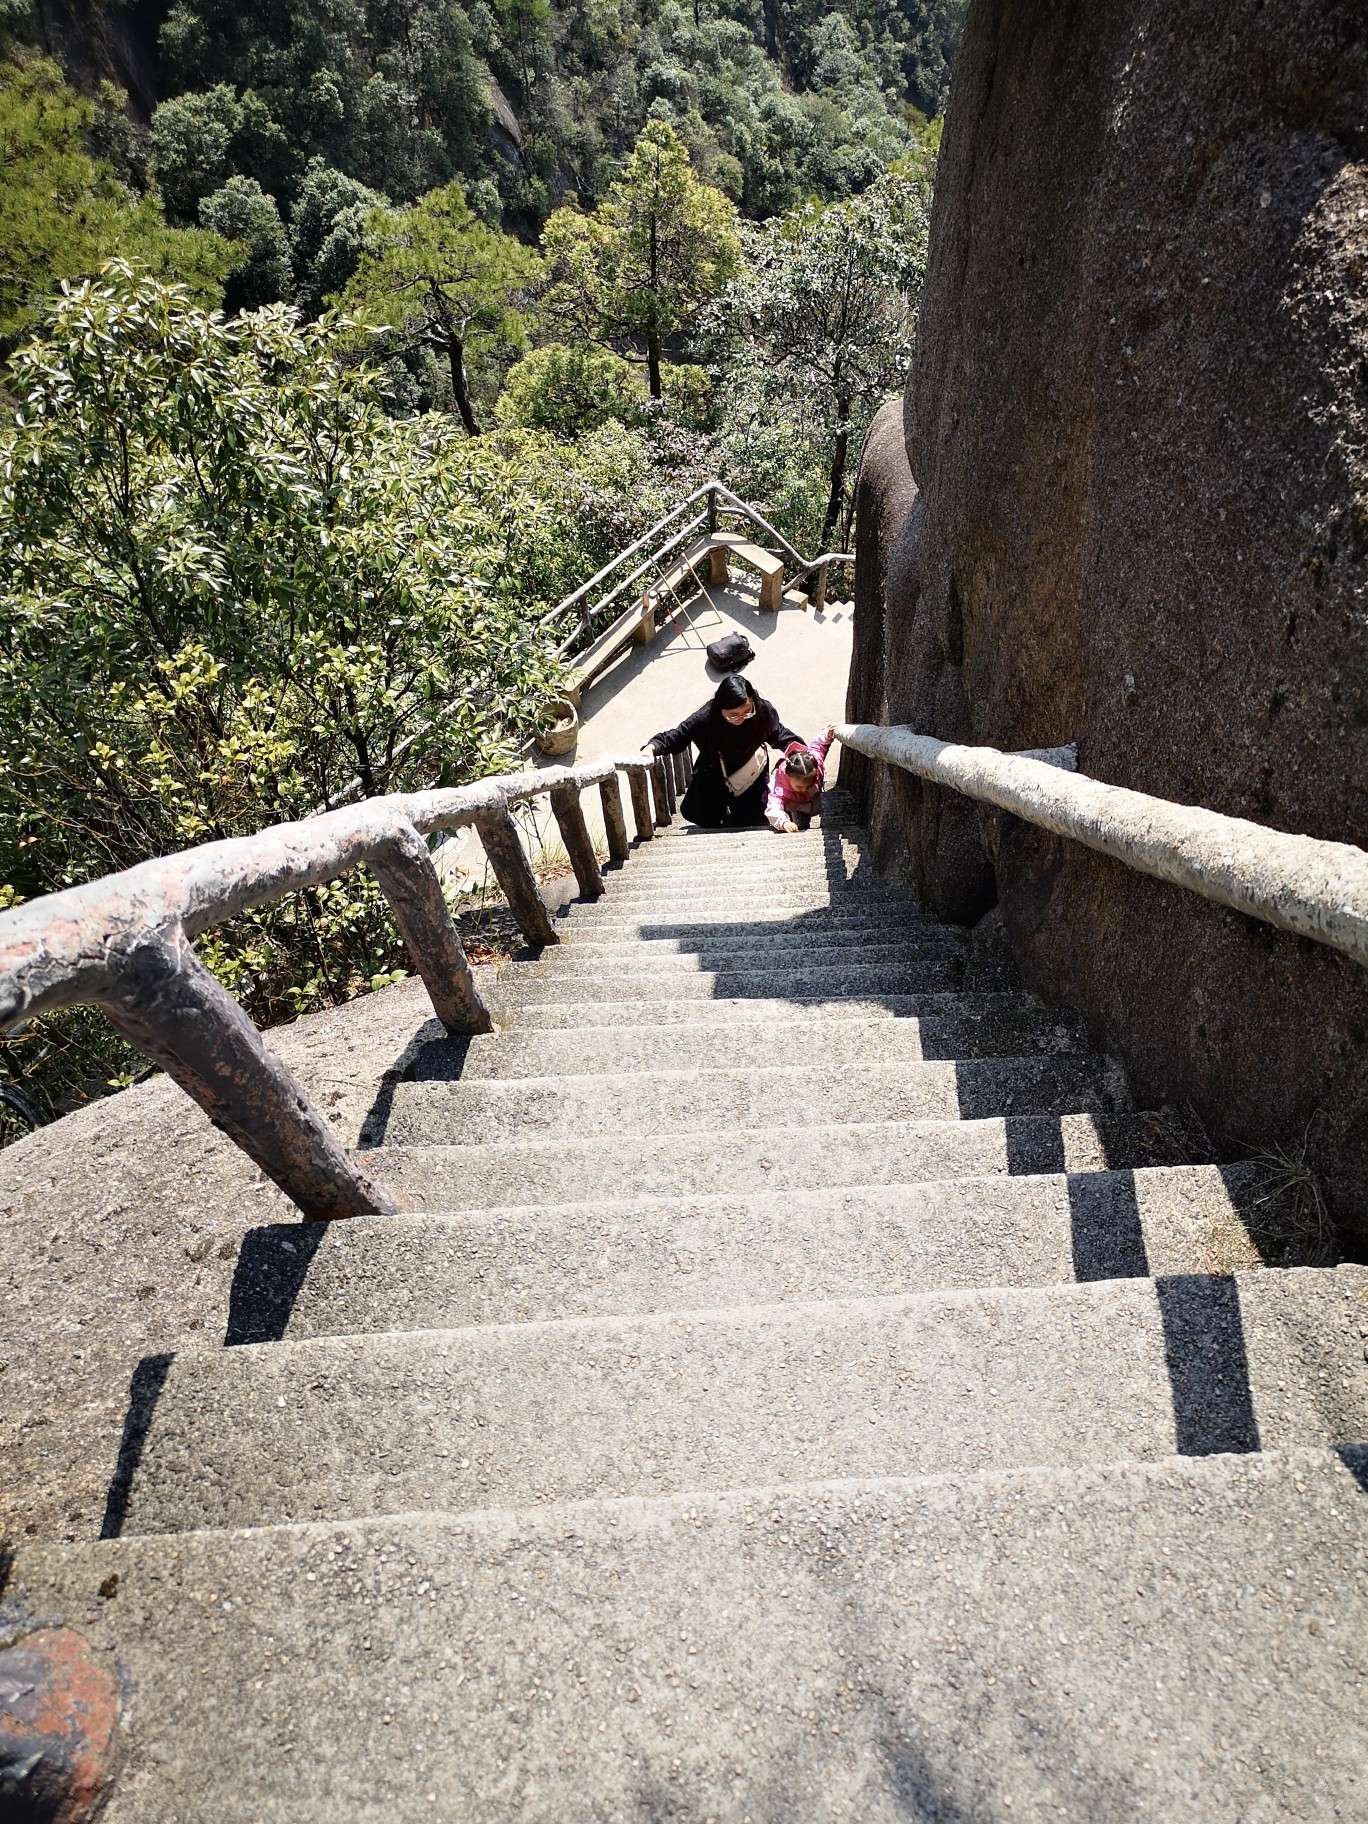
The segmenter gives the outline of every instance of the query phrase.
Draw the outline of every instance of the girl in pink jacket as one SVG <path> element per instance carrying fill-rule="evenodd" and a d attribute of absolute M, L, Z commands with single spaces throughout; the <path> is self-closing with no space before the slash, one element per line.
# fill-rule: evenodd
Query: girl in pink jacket
<path fill-rule="evenodd" d="M 834 736 L 834 728 L 830 724 L 819 737 L 808 745 L 798 742 L 790 743 L 772 776 L 766 807 L 766 819 L 772 829 L 781 833 L 794 833 L 808 829 L 814 814 L 820 812 L 825 759 Z"/>

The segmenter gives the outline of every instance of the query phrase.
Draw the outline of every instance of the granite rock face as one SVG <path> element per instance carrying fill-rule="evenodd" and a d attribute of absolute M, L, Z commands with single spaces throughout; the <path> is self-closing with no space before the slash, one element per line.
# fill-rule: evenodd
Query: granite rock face
<path fill-rule="evenodd" d="M 1355 0 L 1311 0 L 1274 9 L 1250 0 L 1121 0 L 1093 9 L 973 0 L 943 141 L 918 352 L 904 407 L 904 448 L 886 414 L 871 433 L 860 482 L 861 579 L 851 713 L 1009 749 L 1078 741 L 1080 770 L 1103 780 L 1324 838 L 1368 844 L 1368 15 Z M 1349 960 L 1135 874 L 1102 857 L 911 782 L 890 789 L 868 775 L 859 784 L 882 848 L 904 837 L 918 884 L 937 912 L 971 923 L 997 899 L 1024 978 L 1051 1003 L 1086 1015 L 1095 1041 L 1123 1057 L 1140 1100 L 1192 1104 L 1221 1146 L 1302 1151 L 1323 1177 L 1347 1235 L 1368 1236 L 1368 976 Z"/>

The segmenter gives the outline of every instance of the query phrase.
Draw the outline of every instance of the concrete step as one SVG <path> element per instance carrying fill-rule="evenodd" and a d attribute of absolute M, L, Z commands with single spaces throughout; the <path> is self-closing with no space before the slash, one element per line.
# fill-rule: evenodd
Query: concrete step
<path fill-rule="evenodd" d="M 931 926 L 908 931 L 895 924 L 854 929 L 803 925 L 789 926 L 772 922 L 764 925 L 735 924 L 689 938 L 647 938 L 638 932 L 599 937 L 567 930 L 560 945 L 545 952 L 540 961 L 550 968 L 562 968 L 570 958 L 594 959 L 597 966 L 705 968 L 723 966 L 736 958 L 749 967 L 760 956 L 795 967 L 840 952 L 843 960 L 857 956 L 864 966 L 929 956 L 959 956 L 966 948 L 966 939 L 951 928 Z"/>
<path fill-rule="evenodd" d="M 630 867 L 621 873 L 606 876 L 605 894 L 598 903 L 605 912 L 615 908 L 653 911 L 665 914 L 695 907 L 744 912 L 749 907 L 788 903 L 801 906 L 834 905 L 845 909 L 907 907 L 912 911 L 922 911 L 915 899 L 903 888 L 854 880 L 842 881 L 814 875 L 811 879 L 764 881 L 741 875 L 728 882 L 707 883 L 688 876 L 677 883 L 633 876 Z"/>
<path fill-rule="evenodd" d="M 573 993 L 583 1009 L 591 1002 L 629 999 L 825 999 L 832 1000 L 911 995 L 956 987 L 963 973 L 959 957 L 929 957 L 884 966 L 832 959 L 804 968 L 741 968 L 722 970 L 646 969 L 630 972 L 607 966 L 599 969 L 569 965 L 552 973 L 533 963 L 504 965 L 499 971 L 488 997 L 492 1006 L 512 1007 Z"/>
<path fill-rule="evenodd" d="M 1368 1268 L 1345 1267 L 913 1295 L 343 1337 L 179 1353 L 168 1363 L 122 1499 L 125 1532 L 160 1532 L 713 1490 L 780 1482 L 1090 1464 L 1305 1445 L 1335 1447 L 1368 1440 L 1368 1369 L 1359 1327 L 1368 1317 Z"/>
<path fill-rule="evenodd" d="M 614 1316 L 860 1296 L 1251 1269 L 1260 1262 L 1246 1222 L 1257 1217 L 1258 1183 L 1250 1167 L 1174 1167 L 1126 1172 L 983 1179 L 830 1191 L 722 1192 L 680 1200 L 677 1196 L 263 1228 L 246 1236 L 235 1274 L 227 1338 L 233 1344 L 376 1331 L 455 1328 L 556 1318 Z"/>
<path fill-rule="evenodd" d="M 688 935 L 646 936 L 640 928 L 608 930 L 588 924 L 559 926 L 560 943 L 547 949 L 540 960 L 556 968 L 573 955 L 600 958 L 614 965 L 670 965 L 673 958 L 689 958 L 696 967 L 700 957 L 737 958 L 741 967 L 753 967 L 757 956 L 772 955 L 780 960 L 776 966 L 802 968 L 807 961 L 834 953 L 842 964 L 858 960 L 866 967 L 924 956 L 963 956 L 968 950 L 967 936 L 952 927 L 893 919 L 855 923 L 829 920 L 818 912 L 784 921 L 718 920 L 712 925 L 680 921 Z M 669 921 L 635 920 L 635 924 L 656 931 Z"/>
<path fill-rule="evenodd" d="M 718 856 L 755 847 L 765 851 L 776 834 L 765 825 L 751 826 L 744 829 L 708 829 L 679 821 L 651 853 L 671 857 L 685 854 Z M 837 804 L 831 791 L 824 794 L 824 808 L 814 824 L 803 836 L 804 842 L 825 850 L 848 849 L 865 854 L 870 846 L 867 828 L 846 809 Z"/>
<path fill-rule="evenodd" d="M 546 979 L 569 980 L 612 972 L 631 982 L 720 973 L 809 974 L 816 970 L 857 968 L 866 973 L 877 970 L 896 971 L 926 963 L 963 961 L 964 945 L 949 935 L 933 932 L 902 940 L 828 944 L 824 935 L 777 935 L 769 941 L 712 945 L 703 950 L 652 945 L 646 941 L 608 947 L 585 948 L 574 938 L 546 951 L 539 959 L 518 961 L 501 967 L 500 979 L 526 981 L 534 968 Z"/>
<path fill-rule="evenodd" d="M 595 1000 L 591 1006 L 543 977 L 543 996 L 495 1005 L 496 1024 L 504 1031 L 524 1033 L 547 1030 L 577 1031 L 586 1027 L 649 1028 L 686 1026 L 709 1030 L 776 1023 L 808 1025 L 815 1036 L 828 1025 L 850 1021 L 886 1021 L 923 1017 L 958 1017 L 992 1009 L 1039 1013 L 1039 1005 L 1024 993 L 984 995 L 941 990 L 920 993 L 829 999 L 813 994 L 787 997 Z"/>
<path fill-rule="evenodd" d="M 726 1133 L 731 1127 L 770 1129 L 781 1146 L 785 1130 L 841 1122 L 951 1121 L 1014 1113 L 1023 1115 L 1110 1114 L 1132 1106 L 1120 1071 L 1093 1054 L 852 1066 L 828 1074 L 819 1056 L 804 1055 L 785 1063 L 759 1062 L 775 1055 L 768 1049 L 740 1069 L 657 1069 L 610 1075 L 578 1075 L 500 1080 L 398 1082 L 382 1127 L 374 1116 L 366 1126 L 371 1142 L 462 1145 L 541 1137 L 641 1136 Z"/>
<path fill-rule="evenodd" d="M 670 852 L 668 843 L 636 847 L 621 870 L 613 870 L 613 877 L 621 886 L 648 884 L 674 889 L 696 883 L 713 889 L 758 884 L 773 886 L 789 881 L 880 888 L 916 898 L 907 885 L 877 873 L 867 855 L 848 847 L 819 850 L 804 836 L 781 836 L 769 831 L 751 849 L 733 848 L 719 854 Z"/>
<path fill-rule="evenodd" d="M 754 908 L 740 918 L 721 910 L 715 914 L 698 909 L 686 917 L 669 912 L 624 915 L 583 902 L 576 902 L 552 920 L 563 936 L 603 942 L 631 941 L 638 938 L 687 942 L 732 936 L 762 938 L 767 934 L 783 935 L 786 926 L 803 933 L 850 933 L 855 939 L 888 934 L 906 938 L 923 932 L 948 931 L 958 936 L 958 929 L 900 906 L 881 911 L 877 908 L 787 907 L 774 905 Z"/>
<path fill-rule="evenodd" d="M 707 1195 L 725 1185 L 738 1195 L 753 1190 L 800 1190 L 922 1182 L 960 1177 L 1122 1169 L 1187 1162 L 1161 1115 L 1140 1113 L 1119 1115 L 1012 1116 L 975 1120 L 851 1123 L 780 1130 L 727 1127 L 717 1134 L 535 1139 L 464 1146 L 385 1146 L 364 1152 L 367 1168 L 386 1180 L 408 1210 L 584 1202 L 605 1196 Z"/>
<path fill-rule="evenodd" d="M 121 1675 L 128 1695 L 127 1754 L 110 1824 L 212 1819 L 227 1824 L 417 1824 L 460 1816 L 489 1824 L 586 1824 L 599 1819 L 836 1820 L 1067 1818 L 1152 1824 L 1245 1818 L 1359 1819 L 1366 1757 L 1360 1647 L 1368 1632 L 1368 1452 L 1299 1451 L 1093 1468 L 818 1484 L 248 1532 L 211 1532 L 19 1551 L 7 1613 L 72 1624 Z"/>
<path fill-rule="evenodd" d="M 676 903 L 718 905 L 734 902 L 753 905 L 791 902 L 806 904 L 840 901 L 847 909 L 905 907 L 925 919 L 926 911 L 908 889 L 881 881 L 856 878 L 843 880 L 826 875 L 768 881 L 741 870 L 731 873 L 726 880 L 702 881 L 691 872 L 678 881 L 655 879 L 629 864 L 623 870 L 608 869 L 604 874 L 605 896 L 595 903 L 600 910 L 610 910 L 614 903 L 644 901 L 670 906 Z"/>
<path fill-rule="evenodd" d="M 791 1059 L 824 1074 L 850 1066 L 919 1062 L 923 1059 L 964 1059 L 1026 1054 L 1054 1055 L 1087 1049 L 1081 1029 L 1064 1018 L 1035 1011 L 984 1011 L 921 1018 L 879 1019 L 859 1016 L 823 1021 L 817 1031 L 811 1018 L 776 1019 L 758 1039 L 756 1021 L 686 1025 L 664 1034 L 658 1026 L 582 1025 L 559 1031 L 516 1030 L 472 1038 L 443 1038 L 423 1044 L 405 1073 L 420 1082 L 624 1072 L 660 1068 L 743 1068 L 752 1065 L 759 1051 L 767 1059 Z"/>
<path fill-rule="evenodd" d="M 731 939 L 743 943 L 767 941 L 820 943 L 829 938 L 858 945 L 874 942 L 907 942 L 945 932 L 946 927 L 916 917 L 853 915 L 822 907 L 796 908 L 769 907 L 739 916 L 731 912 L 708 918 L 701 908 L 693 908 L 689 915 L 677 916 L 668 911 L 629 914 L 597 914 L 588 910 L 554 922 L 559 939 L 565 943 L 613 946 L 643 942 L 676 943 L 686 950 Z"/>
<path fill-rule="evenodd" d="M 691 858 L 659 862 L 647 856 L 635 855 L 618 877 L 623 886 L 648 884 L 670 890 L 690 886 L 728 888 L 738 885 L 777 888 L 789 883 L 822 886 L 888 887 L 889 883 L 876 874 L 865 859 L 856 855 L 795 854 L 783 846 L 787 843 L 798 844 L 802 838 L 778 838 L 771 832 L 769 841 L 776 846 L 772 853 L 735 854 L 713 862 Z"/>

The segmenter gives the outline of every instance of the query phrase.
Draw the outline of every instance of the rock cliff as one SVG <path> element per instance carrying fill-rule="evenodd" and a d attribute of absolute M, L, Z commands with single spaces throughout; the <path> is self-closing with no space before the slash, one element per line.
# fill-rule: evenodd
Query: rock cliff
<path fill-rule="evenodd" d="M 1037 0 L 973 0 L 944 133 L 918 350 L 899 426 L 889 407 L 870 435 L 859 485 L 860 579 L 850 713 L 1010 749 L 1078 741 L 1080 769 L 1100 779 L 1318 836 L 1368 845 L 1368 15 L 1358 0 L 1306 0 L 1272 9 L 1256 0 L 1116 0 L 1092 9 Z M 883 844 L 905 838 L 919 884 L 939 911 L 970 923 L 998 902 L 1024 978 L 1049 1001 L 1084 1012 L 1097 1042 L 1123 1055 L 1141 1102 L 1191 1103 L 1221 1147 L 1304 1155 L 1323 1176 L 1341 1224 L 1368 1236 L 1368 975 L 1347 959 L 1136 875 L 1104 858 L 910 781 L 891 786 L 868 773 L 859 781 Z"/>

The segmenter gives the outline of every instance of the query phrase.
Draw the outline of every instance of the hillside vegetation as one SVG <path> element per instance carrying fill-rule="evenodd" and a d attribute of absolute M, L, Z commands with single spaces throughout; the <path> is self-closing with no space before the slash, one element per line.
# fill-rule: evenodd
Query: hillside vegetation
<path fill-rule="evenodd" d="M 65 35 L 32 24 L 27 33 L 92 79 L 95 70 L 136 93 L 139 125 L 125 156 L 157 179 L 173 218 L 193 222 L 199 202 L 234 175 L 253 179 L 289 221 L 313 159 L 400 204 L 455 178 L 481 188 L 482 212 L 530 234 L 570 193 L 597 202 L 648 118 L 676 125 L 699 171 L 754 218 L 791 208 L 811 194 L 829 201 L 862 190 L 880 168 L 907 151 L 915 125 L 942 112 L 964 0 L 685 0 L 376 0 L 369 5 L 176 0 L 119 13 L 120 32 L 96 9 Z M 21 0 L 8 9 L 23 30 Z"/>
<path fill-rule="evenodd" d="M 710 10 L 490 10 L 358 14 L 175 7 L 161 23 L 158 70 L 184 85 L 140 125 L 108 83 L 84 95 L 20 32 L 0 69 L 0 130 L 11 172 L 0 208 L 0 343 L 9 408 L 0 438 L 0 909 L 188 845 L 308 814 L 337 795 L 472 778 L 510 763 L 564 679 L 554 605 L 686 492 L 714 473 L 769 511 L 790 539 L 813 552 L 848 540 L 853 459 L 871 415 L 905 376 L 921 277 L 939 124 L 921 117 L 908 82 L 943 83 L 946 19 L 780 9 L 742 19 Z M 263 1025 L 350 996 L 402 972 L 406 961 L 375 884 L 359 877 L 241 920 L 201 941 L 200 952 Z M 127 1080 L 140 1066 L 93 1014 L 76 1011 L 0 1040 L 0 1074 L 47 1114 Z"/>

